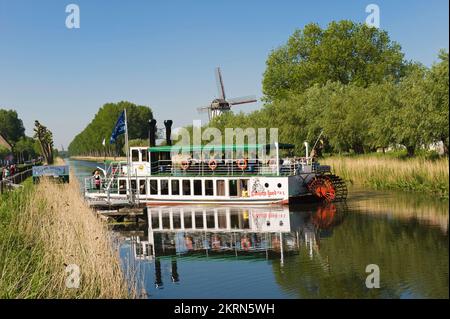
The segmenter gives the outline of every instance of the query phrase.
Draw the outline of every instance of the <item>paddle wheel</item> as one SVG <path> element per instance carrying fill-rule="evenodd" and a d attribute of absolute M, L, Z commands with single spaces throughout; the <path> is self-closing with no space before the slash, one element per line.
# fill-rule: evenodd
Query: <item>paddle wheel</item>
<path fill-rule="evenodd" d="M 339 177 L 335 175 L 331 174 L 322 174 L 320 175 L 316 175 L 307 185 L 308 190 L 315 196 L 320 199 L 326 200 L 328 202 L 333 202 L 342 201 L 346 200 L 347 196 L 347 187 L 344 181 Z"/>

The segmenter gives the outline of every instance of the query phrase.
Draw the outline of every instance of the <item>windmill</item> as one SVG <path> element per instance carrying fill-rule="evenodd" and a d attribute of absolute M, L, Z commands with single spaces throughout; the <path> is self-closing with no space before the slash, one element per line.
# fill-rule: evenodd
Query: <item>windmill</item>
<path fill-rule="evenodd" d="M 211 120 L 216 117 L 226 112 L 230 111 L 232 106 L 244 104 L 257 102 L 256 96 L 250 96 L 228 99 L 226 98 L 223 80 L 220 68 L 218 66 L 215 71 L 217 85 L 218 91 L 218 97 L 211 102 L 209 106 L 206 106 L 197 108 L 198 112 L 201 113 L 208 112 L 209 120 Z"/>

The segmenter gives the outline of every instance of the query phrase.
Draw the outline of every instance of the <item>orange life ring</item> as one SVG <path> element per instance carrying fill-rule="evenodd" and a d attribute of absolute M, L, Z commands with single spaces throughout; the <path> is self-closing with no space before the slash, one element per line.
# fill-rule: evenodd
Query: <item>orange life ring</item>
<path fill-rule="evenodd" d="M 246 237 L 245 237 L 241 239 L 241 248 L 247 251 L 251 246 L 250 239 Z"/>
<path fill-rule="evenodd" d="M 183 170 L 187 170 L 188 169 L 190 165 L 189 161 L 185 160 L 184 159 L 181 163 L 181 167 Z"/>
<path fill-rule="evenodd" d="M 209 168 L 214 171 L 217 167 L 217 161 L 215 159 L 211 159 L 208 164 Z"/>
<path fill-rule="evenodd" d="M 238 160 L 237 161 L 237 165 L 241 170 L 245 170 L 247 167 L 248 162 L 247 161 L 246 159 L 240 159 Z"/>

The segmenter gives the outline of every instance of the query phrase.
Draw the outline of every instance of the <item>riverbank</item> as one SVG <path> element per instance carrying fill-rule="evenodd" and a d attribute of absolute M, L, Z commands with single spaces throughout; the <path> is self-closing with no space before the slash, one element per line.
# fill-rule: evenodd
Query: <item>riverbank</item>
<path fill-rule="evenodd" d="M 126 161 L 126 157 L 103 157 L 85 156 L 71 156 L 70 159 L 75 160 L 85 161 L 96 162 L 104 162 L 105 160 L 108 161 Z"/>
<path fill-rule="evenodd" d="M 118 252 L 114 251 L 112 241 L 104 223 L 96 217 L 85 204 L 79 192 L 79 185 L 75 176 L 71 176 L 70 184 L 57 184 L 43 179 L 39 185 L 34 185 L 28 179 L 19 190 L 3 195 L 0 201 L 0 298 L 126 298 L 132 296 L 121 268 Z M 78 288 L 70 288 L 77 286 L 77 272 L 79 268 L 80 279 Z"/>
<path fill-rule="evenodd" d="M 396 190 L 413 191 L 423 193 L 442 198 L 449 198 L 449 162 L 448 158 L 443 158 L 435 160 L 429 160 L 422 158 L 403 159 L 387 157 L 373 156 L 347 157 L 335 156 L 320 160 L 321 164 L 330 165 L 333 172 L 352 184 L 363 186 L 378 190 Z"/>

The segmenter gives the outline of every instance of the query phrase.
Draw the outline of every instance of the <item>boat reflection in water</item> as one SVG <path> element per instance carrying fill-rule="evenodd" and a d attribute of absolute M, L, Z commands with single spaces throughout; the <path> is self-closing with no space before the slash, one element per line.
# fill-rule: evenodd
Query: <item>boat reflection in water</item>
<path fill-rule="evenodd" d="M 331 236 L 332 228 L 343 221 L 345 211 L 342 206 L 337 207 L 333 203 L 321 206 L 312 206 L 303 208 L 302 212 L 291 213 L 288 207 L 245 208 L 227 207 L 214 208 L 202 207 L 164 207 L 148 208 L 148 232 L 143 236 L 132 236 L 130 241 L 135 260 L 151 260 L 155 269 L 155 287 L 160 288 L 164 286 L 161 274 L 161 258 L 171 258 L 171 276 L 172 282 L 179 282 L 181 277 L 178 272 L 177 258 L 222 258 L 272 260 L 278 259 L 282 267 L 286 257 L 298 254 L 300 250 L 306 249 L 311 259 L 320 251 L 320 238 Z"/>

